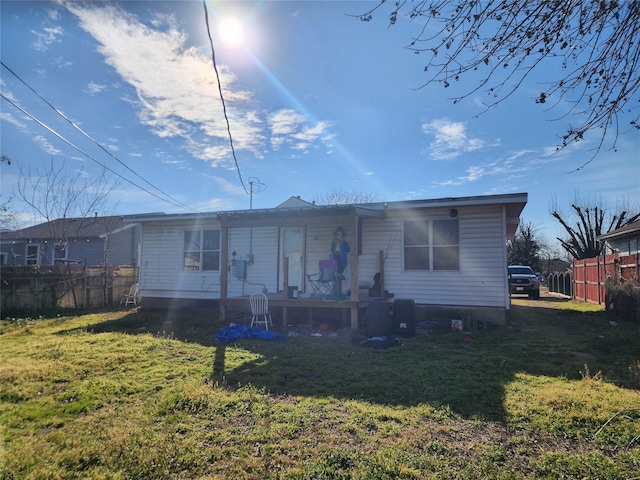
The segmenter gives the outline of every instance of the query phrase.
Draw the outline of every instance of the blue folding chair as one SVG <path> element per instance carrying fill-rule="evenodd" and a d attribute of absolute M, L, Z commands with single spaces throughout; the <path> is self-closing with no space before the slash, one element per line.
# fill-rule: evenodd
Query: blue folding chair
<path fill-rule="evenodd" d="M 337 260 L 319 260 L 319 272 L 314 274 L 308 274 L 307 277 L 312 289 L 310 298 L 323 299 L 327 299 L 333 293 L 337 274 Z"/>

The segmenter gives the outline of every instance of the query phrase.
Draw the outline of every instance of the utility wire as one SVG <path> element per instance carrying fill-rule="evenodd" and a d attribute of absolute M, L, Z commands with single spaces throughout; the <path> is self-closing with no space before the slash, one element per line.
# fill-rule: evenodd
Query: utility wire
<path fill-rule="evenodd" d="M 212 61 L 214 70 L 216 75 L 219 93 L 223 109 L 223 112 L 226 123 L 230 146 L 236 169 L 242 186 L 246 194 L 249 194 L 249 192 L 244 184 L 237 159 L 233 143 L 229 120 L 226 109 L 226 105 L 224 99 L 222 91 L 220 79 L 215 58 L 215 51 L 209 24 L 208 10 L 206 4 L 207 0 L 203 0 L 204 11 L 205 15 L 205 21 L 212 54 Z"/>
<path fill-rule="evenodd" d="M 28 84 L 16 73 L 2 61 L 0 59 L 0 64 L 52 109 L 77 130 L 106 153 L 132 173 L 154 189 L 164 195 L 172 201 L 174 206 L 180 206 L 188 210 L 196 210 L 191 207 L 187 206 L 163 191 L 151 183 L 119 159 L 92 137 L 71 120 L 61 111 L 53 105 Z M 121 178 L 124 178 L 120 175 L 117 175 Z M 30 114 L 29 116 L 33 118 Z"/>
<path fill-rule="evenodd" d="M 195 209 L 186 206 L 182 204 L 174 203 L 148 190 L 123 176 L 99 161 L 83 150 L 68 140 L 60 134 L 28 112 L 7 97 L 2 93 L 0 93 L 0 97 L 7 101 L 17 109 L 44 128 L 64 142 L 82 154 L 108 171 L 135 187 L 138 188 L 160 200 L 177 207 L 185 208 L 195 211 Z"/>

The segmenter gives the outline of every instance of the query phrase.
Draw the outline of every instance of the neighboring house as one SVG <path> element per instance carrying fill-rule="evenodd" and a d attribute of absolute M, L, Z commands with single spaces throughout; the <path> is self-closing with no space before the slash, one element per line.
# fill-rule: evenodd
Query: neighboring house
<path fill-rule="evenodd" d="M 611 252 L 617 252 L 621 255 L 631 255 L 640 253 L 640 221 L 638 221 L 598 236 L 596 240 L 605 242 Z"/>
<path fill-rule="evenodd" d="M 558 258 L 554 258 L 550 259 L 546 259 L 541 262 L 544 274 L 551 274 L 556 273 L 563 272 L 572 267 L 572 263 L 562 259 Z"/>
<path fill-rule="evenodd" d="M 140 228 L 137 224 L 123 223 L 123 216 L 110 216 L 100 217 L 96 216 L 87 218 L 73 218 L 59 219 L 11 232 L 1 232 L 0 238 L 1 265 L 51 265 L 69 262 L 75 264 L 90 266 L 108 265 L 113 266 L 136 266 L 140 239 Z"/>
<path fill-rule="evenodd" d="M 595 237 L 598 241 L 606 243 L 602 254 L 595 257 L 576 260 L 573 263 L 573 298 L 607 305 L 607 279 L 611 278 L 623 281 L 636 281 L 640 276 L 640 222 L 635 222 Z"/>
<path fill-rule="evenodd" d="M 413 300 L 421 309 L 420 319 L 444 312 L 455 317 L 504 323 L 510 304 L 507 270 L 506 241 L 513 237 L 528 198 L 527 193 L 329 206 L 318 206 L 293 197 L 276 208 L 193 214 L 155 214 L 127 216 L 124 221 L 141 224 L 140 292 L 146 306 L 172 307 L 209 300 L 217 301 L 224 319 L 227 307 L 247 303 L 247 294 L 266 290 L 274 307 L 282 307 L 284 324 L 288 308 L 307 307 L 311 315 L 316 308 L 340 308 L 351 312 L 351 327 L 357 328 L 360 315 L 368 304 L 367 292 L 378 272 L 386 298 Z M 308 297 L 312 288 L 306 275 L 318 272 L 318 261 L 328 258 L 334 230 L 340 225 L 345 229 L 351 251 L 342 290 L 345 299 L 317 300 Z M 286 298 L 290 286 L 296 286 L 301 295 L 295 299 Z"/>

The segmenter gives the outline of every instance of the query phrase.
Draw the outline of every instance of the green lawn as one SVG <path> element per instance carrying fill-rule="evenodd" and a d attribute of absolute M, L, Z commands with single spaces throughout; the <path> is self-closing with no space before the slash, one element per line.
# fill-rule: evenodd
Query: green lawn
<path fill-rule="evenodd" d="M 217 344 L 213 338 L 221 326 L 212 316 L 183 315 L 169 320 L 157 313 L 124 311 L 52 319 L 3 321 L 0 330 L 0 479 L 126 478 L 315 479 L 463 479 L 513 478 L 618 479 L 640 478 L 640 325 L 611 320 L 599 307 L 546 297 L 545 301 L 515 300 L 506 326 L 464 334 L 439 325 L 390 349 L 366 348 L 352 343 L 350 335 L 314 337 L 304 334 L 281 341 L 242 340 L 232 344 Z"/>

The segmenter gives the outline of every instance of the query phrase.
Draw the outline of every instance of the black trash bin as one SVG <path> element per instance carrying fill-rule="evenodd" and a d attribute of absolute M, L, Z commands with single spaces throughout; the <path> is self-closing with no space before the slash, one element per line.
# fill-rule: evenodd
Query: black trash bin
<path fill-rule="evenodd" d="M 414 303 L 414 299 L 396 299 L 393 304 L 392 325 L 393 334 L 406 337 L 416 336 L 416 324 Z"/>
<path fill-rule="evenodd" d="M 366 331 L 368 337 L 382 337 L 391 335 L 391 304 L 384 299 L 369 300 L 366 316 Z"/>

